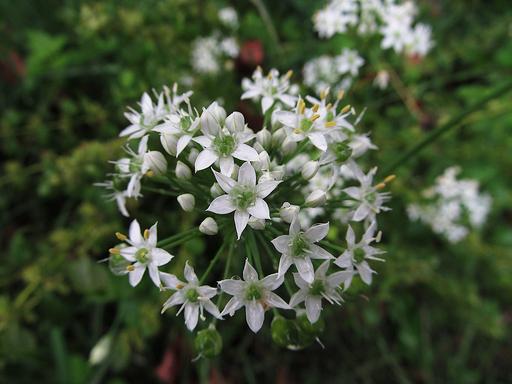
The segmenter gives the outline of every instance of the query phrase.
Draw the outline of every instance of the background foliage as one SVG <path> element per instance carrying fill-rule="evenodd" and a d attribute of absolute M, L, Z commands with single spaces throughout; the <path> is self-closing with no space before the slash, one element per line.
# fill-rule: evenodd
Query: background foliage
<path fill-rule="evenodd" d="M 386 263 L 377 267 L 379 273 L 372 287 L 359 286 L 341 309 L 332 307 L 325 315 L 326 331 L 320 344 L 295 353 L 273 345 L 267 326 L 257 337 L 249 333 L 241 315 L 219 328 L 224 338 L 224 351 L 216 360 L 191 362 L 195 356 L 191 337 L 174 313 L 158 314 L 163 299 L 147 282 L 131 290 L 126 279 L 112 276 L 105 264 L 98 263 L 115 242 L 112 234 L 128 224 L 92 184 L 102 180 L 109 160 L 119 155 L 118 131 L 125 125 L 122 114 L 126 105 L 134 105 L 143 91 L 178 81 L 190 73 L 190 41 L 220 28 L 215 15 L 222 2 L 174 0 L 158 1 L 0 1 L 0 106 L 0 213 L 0 245 L 3 253 L 0 274 L 0 382 L 96 383 L 165 382 L 256 382 L 260 380 L 283 382 L 419 382 L 490 383 L 511 382 L 512 340 L 512 170 L 512 98 L 510 94 L 491 101 L 398 170 L 393 187 L 392 212 L 384 216 Z M 432 25 L 436 47 L 421 63 L 395 56 L 386 61 L 418 108 L 409 110 L 394 87 L 382 92 L 371 86 L 371 68 L 364 72 L 346 98 L 358 109 L 369 107 L 364 122 L 380 150 L 374 153 L 374 161 L 384 168 L 431 131 L 512 77 L 512 9 L 507 1 L 420 1 L 421 18 Z M 408 222 L 404 205 L 452 163 L 462 165 L 464 176 L 478 179 L 494 200 L 492 214 L 486 226 L 458 245 L 450 245 L 422 225 Z M 343 37 L 321 42 L 312 31 L 311 16 L 320 3 L 287 0 L 265 2 L 277 31 L 277 42 L 252 1 L 232 1 L 239 13 L 238 41 L 259 40 L 264 47 L 263 67 L 294 68 L 297 81 L 304 61 L 323 53 L 337 53 L 343 45 L 360 49 L 359 42 Z M 239 104 L 241 78 L 251 73 L 251 66 L 239 59 L 217 77 L 195 77 L 193 101 L 200 105 L 219 97 L 229 110 L 239 108 L 250 115 L 252 106 Z M 162 235 L 170 235 L 195 223 L 167 201 L 155 197 L 130 208 L 134 216 L 148 222 L 154 219 L 148 212 L 162 212 L 159 218 Z M 189 255 L 207 259 L 219 245 L 195 240 L 178 250 L 178 261 Z M 88 362 L 91 349 L 100 341 L 111 347 L 108 356 L 97 366 Z"/>

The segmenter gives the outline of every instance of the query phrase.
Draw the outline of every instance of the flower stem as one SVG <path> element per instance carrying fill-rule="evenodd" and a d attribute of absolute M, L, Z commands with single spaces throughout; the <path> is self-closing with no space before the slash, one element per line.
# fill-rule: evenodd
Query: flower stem
<path fill-rule="evenodd" d="M 203 274 L 200 279 L 200 284 L 203 284 L 205 280 L 217 262 L 224 250 L 227 244 L 226 242 L 223 242 L 221 246 L 218 250 L 214 257 L 210 262 L 206 270 Z"/>
<path fill-rule="evenodd" d="M 196 237 L 201 234 L 198 228 L 192 228 L 190 229 L 182 232 L 176 235 L 168 237 L 168 238 L 162 240 L 157 243 L 157 246 L 162 248 L 167 247 L 178 245 L 192 238 Z"/>
<path fill-rule="evenodd" d="M 390 174 L 416 156 L 423 149 L 437 140 L 442 135 L 460 124 L 465 118 L 481 108 L 489 102 L 509 92 L 512 88 L 512 82 L 508 82 L 494 90 L 445 123 L 434 130 L 427 136 L 406 152 L 394 162 L 383 170 L 383 174 Z"/>

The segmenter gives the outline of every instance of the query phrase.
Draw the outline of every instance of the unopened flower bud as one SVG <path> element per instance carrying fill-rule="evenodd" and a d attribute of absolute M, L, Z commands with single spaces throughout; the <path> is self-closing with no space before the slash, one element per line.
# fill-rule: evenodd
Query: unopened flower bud
<path fill-rule="evenodd" d="M 192 148 L 190 151 L 190 152 L 187 159 L 188 160 L 190 164 L 194 164 L 196 160 L 198 155 L 199 155 L 199 151 L 195 148 Z"/>
<path fill-rule="evenodd" d="M 260 153 L 266 149 L 259 143 L 258 142 L 254 142 L 253 145 L 252 145 L 255 150 L 259 153 Z"/>
<path fill-rule="evenodd" d="M 204 110 L 200 117 L 201 125 L 202 129 L 207 132 L 211 133 L 215 133 L 219 124 L 223 125 L 224 121 L 226 118 L 226 112 L 223 108 L 219 106 L 217 102 L 213 102 L 208 108 Z"/>
<path fill-rule="evenodd" d="M 162 146 L 167 153 L 173 156 L 176 156 L 177 152 L 177 140 L 176 136 L 169 134 L 163 133 L 160 135 L 160 139 Z"/>
<path fill-rule="evenodd" d="M 272 143 L 275 145 L 281 145 L 286 137 L 286 131 L 283 129 L 285 128 L 281 128 L 277 130 L 272 134 Z"/>
<path fill-rule="evenodd" d="M 288 202 L 284 202 L 280 209 L 280 216 L 283 221 L 287 223 L 291 223 L 296 215 L 297 215 L 300 209 L 298 205 L 292 205 Z"/>
<path fill-rule="evenodd" d="M 195 197 L 191 194 L 182 194 L 177 197 L 177 200 L 181 207 L 185 212 L 192 212 L 195 206 Z"/>
<path fill-rule="evenodd" d="M 263 219 L 258 219 L 254 217 L 251 217 L 248 222 L 248 224 L 252 229 L 257 230 L 261 230 L 265 229 L 265 220 Z"/>
<path fill-rule="evenodd" d="M 212 324 L 209 328 L 202 330 L 198 332 L 194 342 L 195 347 L 197 352 L 200 356 L 208 358 L 212 358 L 220 354 L 222 347 L 222 337 Z"/>
<path fill-rule="evenodd" d="M 210 189 L 211 196 L 215 198 L 225 194 L 225 193 L 222 189 L 218 183 L 214 183 Z"/>
<path fill-rule="evenodd" d="M 272 136 L 269 130 L 265 128 L 263 128 L 263 129 L 256 133 L 256 140 L 261 146 L 265 148 L 269 146 L 271 142 L 272 138 Z"/>
<path fill-rule="evenodd" d="M 216 222 L 213 218 L 209 217 L 207 217 L 207 218 L 203 220 L 199 226 L 199 230 L 204 234 L 209 235 L 216 235 L 218 232 L 218 226 Z"/>
<path fill-rule="evenodd" d="M 177 178 L 182 179 L 190 179 L 192 175 L 190 168 L 185 164 L 182 162 L 178 160 L 177 163 L 175 171 L 176 175 Z"/>
<path fill-rule="evenodd" d="M 285 138 L 281 146 L 283 154 L 285 154 L 286 155 L 291 153 L 296 150 L 297 146 L 297 142 L 293 141 L 287 137 L 288 138 Z"/>
<path fill-rule="evenodd" d="M 143 170 L 146 171 L 150 170 L 156 175 L 160 175 L 166 172 L 167 168 L 167 162 L 163 154 L 157 151 L 150 151 L 144 154 L 143 163 Z"/>
<path fill-rule="evenodd" d="M 315 176 L 319 168 L 319 162 L 317 161 L 309 160 L 304 166 L 301 173 L 303 178 L 306 180 L 309 180 Z"/>
<path fill-rule="evenodd" d="M 263 151 L 258 154 L 258 160 L 252 163 L 253 166 L 257 173 L 261 171 L 269 168 L 270 164 L 270 159 L 269 154 L 265 151 Z"/>
<path fill-rule="evenodd" d="M 326 194 L 324 191 L 317 189 L 310 193 L 307 197 L 305 202 L 308 207 L 317 207 L 321 206 L 325 203 L 327 199 Z"/>
<path fill-rule="evenodd" d="M 128 272 L 128 266 L 132 264 L 131 263 L 118 253 L 112 253 L 112 250 L 111 253 L 108 259 L 109 268 L 111 272 L 115 275 L 121 276 L 127 274 Z M 119 248 L 115 248 L 113 249 L 117 249 Z"/>
<path fill-rule="evenodd" d="M 112 344 L 112 338 L 111 334 L 106 334 L 100 339 L 92 349 L 89 356 L 89 363 L 92 365 L 96 365 L 101 363 L 110 355 Z"/>

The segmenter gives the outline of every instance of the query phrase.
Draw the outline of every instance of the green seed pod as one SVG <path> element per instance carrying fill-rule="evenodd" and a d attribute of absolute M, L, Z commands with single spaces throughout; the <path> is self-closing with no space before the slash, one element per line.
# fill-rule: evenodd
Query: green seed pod
<path fill-rule="evenodd" d="M 280 346 L 293 350 L 299 350 L 304 348 L 311 344 L 315 339 L 303 331 L 302 331 L 295 320 L 288 320 L 281 316 L 276 316 L 271 323 L 271 332 L 273 341 Z"/>
<path fill-rule="evenodd" d="M 111 254 L 108 260 L 109 262 L 109 268 L 114 275 L 118 275 L 118 276 L 127 274 L 129 271 L 128 267 L 132 264 L 122 256 L 119 254 Z"/>
<path fill-rule="evenodd" d="M 296 322 L 301 331 L 307 335 L 314 339 L 324 332 L 325 327 L 325 323 L 321 316 L 316 322 L 312 324 L 310 322 L 305 314 L 304 314 L 297 317 Z"/>
<path fill-rule="evenodd" d="M 212 358 L 220 354 L 223 345 L 222 338 L 219 332 L 218 332 L 212 324 L 209 328 L 199 331 L 196 336 L 194 343 L 197 353 L 201 356 L 208 358 Z"/>

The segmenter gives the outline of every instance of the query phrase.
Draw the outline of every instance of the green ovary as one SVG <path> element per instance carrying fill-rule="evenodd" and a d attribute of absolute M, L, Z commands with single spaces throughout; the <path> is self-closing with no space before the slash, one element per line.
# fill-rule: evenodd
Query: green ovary
<path fill-rule="evenodd" d="M 231 197 L 234 201 L 236 207 L 240 209 L 244 210 L 253 205 L 255 201 L 257 196 L 254 187 L 244 186 L 238 186 L 234 188 L 230 193 Z"/>
<path fill-rule="evenodd" d="M 188 301 L 194 303 L 198 301 L 199 299 L 199 294 L 196 289 L 192 288 L 193 289 L 189 289 L 186 293 L 185 296 Z"/>
<path fill-rule="evenodd" d="M 148 262 L 149 260 L 149 250 L 148 250 L 145 248 L 140 248 L 135 254 L 135 259 L 139 262 L 144 264 Z"/>
<path fill-rule="evenodd" d="M 364 261 L 366 253 L 365 252 L 362 248 L 357 248 L 353 250 L 353 256 L 356 263 L 358 264 Z"/>
<path fill-rule="evenodd" d="M 311 285 L 310 290 L 310 294 L 314 296 L 321 296 L 321 295 L 325 290 L 325 288 L 323 282 L 319 280 L 315 280 Z"/>
<path fill-rule="evenodd" d="M 259 300 L 263 297 L 261 289 L 257 284 L 252 284 L 247 287 L 247 288 L 245 292 L 245 298 L 248 300 Z"/>
<path fill-rule="evenodd" d="M 297 257 L 304 257 L 309 249 L 309 247 L 310 243 L 302 232 L 298 234 L 292 239 L 291 246 L 290 245 L 292 256 Z"/>
<path fill-rule="evenodd" d="M 232 154 L 235 148 L 236 144 L 235 139 L 231 136 L 219 136 L 214 139 L 213 144 L 214 147 L 217 153 L 222 156 L 227 156 Z"/>

